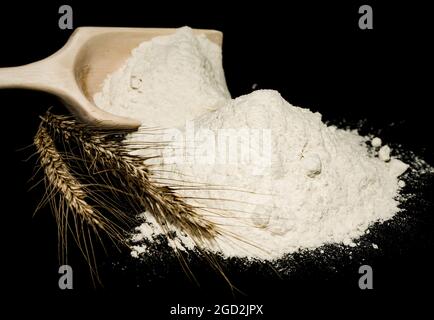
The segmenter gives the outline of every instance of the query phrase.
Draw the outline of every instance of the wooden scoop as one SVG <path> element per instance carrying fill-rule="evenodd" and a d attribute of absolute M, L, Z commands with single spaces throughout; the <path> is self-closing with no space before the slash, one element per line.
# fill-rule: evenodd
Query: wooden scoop
<path fill-rule="evenodd" d="M 140 122 L 136 120 L 111 114 L 96 107 L 93 100 L 93 95 L 100 90 L 102 83 L 107 75 L 120 68 L 125 61 L 130 55 L 132 50 L 142 42 L 161 35 L 167 35 L 173 33 L 177 29 L 138 28 L 80 27 L 76 29 L 64 47 L 54 54 L 43 60 L 22 66 L 6 68 L 0 68 L 0 88 L 20 88 L 44 91 L 58 96 L 78 119 L 85 123 L 104 129 L 135 130 L 140 126 Z M 221 46 L 222 40 L 222 33 L 214 30 L 201 30 L 195 29 L 194 33 L 203 33 L 212 41 Z"/>

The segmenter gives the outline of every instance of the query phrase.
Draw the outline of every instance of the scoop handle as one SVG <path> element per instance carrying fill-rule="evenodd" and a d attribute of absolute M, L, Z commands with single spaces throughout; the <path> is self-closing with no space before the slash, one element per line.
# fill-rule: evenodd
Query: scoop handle
<path fill-rule="evenodd" d="M 0 89 L 16 88 L 19 89 L 35 89 L 33 90 L 51 91 L 49 84 L 53 82 L 54 78 L 52 73 L 44 67 L 42 62 L 36 62 L 27 65 L 14 67 L 0 68 Z"/>

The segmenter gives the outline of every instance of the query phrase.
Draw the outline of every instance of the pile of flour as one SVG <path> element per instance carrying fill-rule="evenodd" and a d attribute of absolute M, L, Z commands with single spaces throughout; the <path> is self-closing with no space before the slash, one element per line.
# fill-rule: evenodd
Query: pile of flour
<path fill-rule="evenodd" d="M 157 126 L 162 127 L 161 140 L 173 142 L 160 153 L 162 161 L 156 178 L 184 184 L 179 193 L 194 204 L 208 209 L 200 213 L 218 224 L 223 234 L 205 249 L 232 256 L 274 259 L 302 248 L 315 248 L 327 243 L 341 243 L 354 246 L 354 240 L 361 236 L 372 223 L 389 219 L 399 211 L 396 197 L 402 184 L 398 177 L 407 170 L 407 165 L 390 155 L 390 147 L 381 145 L 379 138 L 370 141 L 353 131 L 347 131 L 323 124 L 320 113 L 293 106 L 283 99 L 276 90 L 259 90 L 232 100 L 225 84 L 220 48 L 203 36 L 193 34 L 191 28 L 183 27 L 172 35 L 156 38 L 139 46 L 121 69 L 109 76 L 95 100 L 99 107 L 113 113 L 140 119 L 144 127 Z M 132 238 L 135 243 L 132 253 L 135 257 L 148 249 L 142 240 L 151 240 L 163 232 L 146 211 L 143 215 L 144 221 Z M 194 242 L 178 230 L 173 230 L 178 236 L 169 243 L 179 249 L 194 249 Z M 146 135 L 131 134 L 131 141 L 146 141 Z"/>
<path fill-rule="evenodd" d="M 138 47 L 133 50 L 131 56 L 123 66 L 106 79 L 102 91 L 94 96 L 95 103 L 101 108 L 115 114 L 134 117 L 141 121 L 148 126 L 171 127 L 177 125 L 215 108 L 229 99 L 230 95 L 226 85 L 222 64 L 221 48 L 216 44 L 210 41 L 203 35 L 195 36 L 190 28 L 184 27 L 171 36 L 156 37 L 150 41 L 144 42 Z"/>

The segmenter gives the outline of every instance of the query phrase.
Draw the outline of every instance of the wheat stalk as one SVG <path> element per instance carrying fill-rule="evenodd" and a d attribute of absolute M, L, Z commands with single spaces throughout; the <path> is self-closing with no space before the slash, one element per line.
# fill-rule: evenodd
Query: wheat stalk
<path fill-rule="evenodd" d="M 39 161 L 44 170 L 46 179 L 49 187 L 58 192 L 66 199 L 70 208 L 78 213 L 83 219 L 93 223 L 99 224 L 95 217 L 95 213 L 91 206 L 85 201 L 86 196 L 80 183 L 70 172 L 68 167 L 63 160 L 61 155 L 58 151 L 53 140 L 45 127 L 41 125 L 38 130 L 34 138 L 34 144 L 39 155 Z"/>
<path fill-rule="evenodd" d="M 88 127 L 78 123 L 72 118 L 48 113 L 43 119 L 49 128 L 55 133 L 61 136 L 66 141 L 74 139 L 88 157 L 100 165 L 102 169 L 108 169 L 127 185 L 128 189 L 142 205 L 146 209 L 154 216 L 160 225 L 167 223 L 173 225 L 187 234 L 194 240 L 198 242 L 211 241 L 219 232 L 217 226 L 196 212 L 196 208 L 182 200 L 170 187 L 157 185 L 150 178 L 151 174 L 145 158 L 130 153 L 128 146 L 121 142 L 106 139 L 107 133 L 96 134 L 90 131 Z"/>
<path fill-rule="evenodd" d="M 106 195 L 99 197 L 81 183 L 79 178 L 84 178 L 82 174 L 72 171 L 72 159 L 80 161 L 80 166 L 89 173 L 84 177 L 95 182 L 95 187 L 103 189 L 106 193 L 110 191 L 116 201 L 120 195 L 140 205 L 134 209 L 149 211 L 169 238 L 170 225 L 174 226 L 192 239 L 214 269 L 222 276 L 232 289 L 236 289 L 227 277 L 216 258 L 201 249 L 205 243 L 212 243 L 216 236 L 224 234 L 218 226 L 197 212 L 199 208 L 189 204 L 169 186 L 164 186 L 152 180 L 152 170 L 146 162 L 149 158 L 131 154 L 135 147 L 121 141 L 124 134 L 98 131 L 97 129 L 78 123 L 73 117 L 56 115 L 48 112 L 43 117 L 34 141 L 45 176 L 49 198 L 54 199 L 53 193 L 60 196 L 60 202 L 51 201 L 59 227 L 59 234 L 66 249 L 66 228 L 68 212 L 71 211 L 75 226 L 73 234 L 92 270 L 96 264 L 92 245 L 87 244 L 91 240 L 89 228 L 98 234 L 98 229 L 102 230 L 114 240 L 124 240 L 121 228 L 98 211 L 86 199 L 99 204 L 115 217 L 122 221 L 125 217 L 125 212 L 118 210 L 111 204 L 110 197 Z M 184 270 L 191 279 L 196 280 L 182 254 L 175 249 L 178 257 Z M 60 140 L 66 149 L 64 157 L 56 148 L 55 140 Z M 102 183 L 93 176 L 102 177 Z M 119 189 L 114 186 L 120 184 Z M 78 151 L 72 147 L 78 147 Z M 98 274 L 94 272 L 98 280 Z"/>
<path fill-rule="evenodd" d="M 99 281 L 96 266 L 95 258 L 93 254 L 92 240 L 90 236 L 89 228 L 92 228 L 94 233 L 98 234 L 96 227 L 119 239 L 120 233 L 99 211 L 94 209 L 86 200 L 86 191 L 82 184 L 74 177 L 55 144 L 46 127 L 45 127 L 42 122 L 34 138 L 34 144 L 39 155 L 39 162 L 45 173 L 45 182 L 47 190 L 46 194 L 42 202 L 47 201 L 51 203 L 58 226 L 59 244 L 59 255 L 62 262 L 66 264 L 66 255 L 67 237 L 68 229 L 72 231 L 74 238 L 83 254 L 90 267 L 92 274 L 92 278 Z M 72 212 L 73 225 L 70 224 L 68 217 L 68 212 Z"/>
<path fill-rule="evenodd" d="M 44 171 L 44 178 L 47 191 L 39 207 L 46 202 L 50 202 L 58 225 L 59 245 L 59 254 L 62 262 L 66 262 L 67 234 L 69 229 L 90 267 L 93 279 L 99 281 L 96 262 L 93 251 L 92 232 L 101 241 L 100 230 L 116 244 L 125 242 L 125 230 L 119 225 L 86 200 L 90 199 L 93 203 L 100 204 L 108 212 L 117 217 L 117 220 L 125 223 L 124 214 L 105 199 L 101 199 L 77 178 L 77 174 L 72 171 L 69 161 L 69 156 L 59 151 L 46 123 L 42 121 L 34 138 L 34 143 L 39 158 L 39 162 Z M 99 185 L 98 187 L 106 187 Z"/>

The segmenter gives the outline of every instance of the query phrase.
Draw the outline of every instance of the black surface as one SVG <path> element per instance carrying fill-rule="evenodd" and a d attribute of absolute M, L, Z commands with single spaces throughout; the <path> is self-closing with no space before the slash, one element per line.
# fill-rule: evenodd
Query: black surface
<path fill-rule="evenodd" d="M 56 98 L 37 92 L 2 90 L 0 94 L 0 104 L 2 109 L 3 151 L 2 265 L 6 268 L 3 283 L 10 297 L 28 302 L 41 299 L 52 304 L 65 303 L 71 310 L 71 304 L 124 308 L 144 314 L 155 310 L 162 318 L 168 315 L 168 305 L 178 303 L 199 304 L 228 302 L 265 304 L 266 315 L 290 316 L 300 302 L 332 302 L 331 306 L 342 304 L 344 300 L 367 306 L 391 296 L 402 299 L 417 298 L 421 304 L 432 296 L 429 292 L 434 284 L 434 263 L 432 180 L 419 188 L 420 196 L 408 205 L 408 210 L 392 223 L 374 227 L 362 246 L 351 253 L 336 247 L 327 247 L 325 256 L 312 253 L 298 254 L 285 260 L 281 279 L 268 267 L 257 264 L 245 268 L 236 260 L 225 262 L 228 275 L 243 293 L 232 293 L 224 282 L 205 264 L 193 259 L 191 265 L 200 282 L 200 288 L 189 281 L 182 272 L 175 258 L 139 264 L 123 252 L 100 257 L 100 269 L 105 288 L 93 289 L 86 266 L 77 252 L 72 252 L 70 262 L 74 269 L 75 289 L 71 292 L 60 291 L 57 286 L 58 273 L 56 227 L 49 208 L 44 208 L 32 219 L 32 214 L 44 190 L 40 187 L 28 193 L 30 178 L 34 169 L 34 161 L 22 162 L 33 150 L 16 151 L 31 143 L 38 124 L 38 116 L 50 106 L 59 104 Z M 374 30 L 364 31 L 358 29 L 358 7 L 366 2 L 319 3 L 307 2 L 282 6 L 267 1 L 259 4 L 247 2 L 238 9 L 219 3 L 190 5 L 165 3 L 158 7 L 141 1 L 116 3 L 72 1 L 75 27 L 84 26 L 177 27 L 184 25 L 201 28 L 214 28 L 224 32 L 224 65 L 229 89 L 234 97 L 250 92 L 252 85 L 279 90 L 289 102 L 321 112 L 327 121 L 353 123 L 364 120 L 366 132 L 378 133 L 386 143 L 399 144 L 423 157 L 433 165 L 432 139 L 433 133 L 431 113 L 432 106 L 431 51 L 428 47 L 431 40 L 429 10 L 413 3 L 381 5 L 367 1 L 374 8 Z M 0 67 L 24 64 L 48 56 L 64 44 L 71 32 L 57 29 L 59 2 L 42 3 L 2 2 L 0 6 L 0 34 L 1 38 Z M 358 287 L 358 269 L 361 264 L 370 264 L 374 270 L 374 291 L 361 291 Z M 371 249 L 370 242 L 378 243 L 380 250 Z M 316 308 L 308 308 L 303 310 L 307 315 Z"/>

